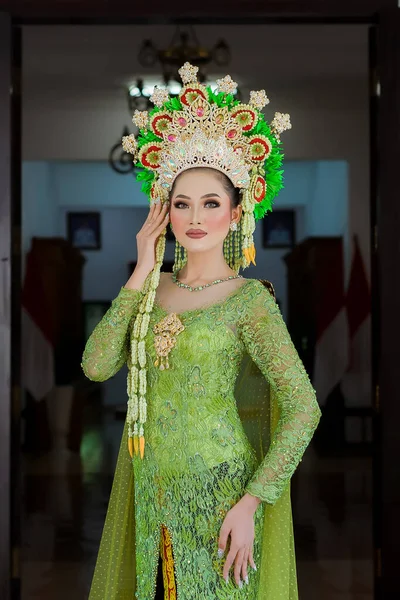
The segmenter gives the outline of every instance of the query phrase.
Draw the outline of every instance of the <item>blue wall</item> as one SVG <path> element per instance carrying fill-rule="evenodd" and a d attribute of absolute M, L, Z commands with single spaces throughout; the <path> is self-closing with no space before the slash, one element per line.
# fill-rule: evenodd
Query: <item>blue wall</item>
<path fill-rule="evenodd" d="M 70 211 L 98 210 L 101 214 L 102 232 L 102 249 L 98 251 L 83 251 L 86 258 L 83 287 L 84 299 L 112 299 L 128 278 L 127 262 L 136 259 L 136 234 L 144 220 L 148 209 L 148 200 L 140 191 L 140 184 L 136 182 L 133 175 L 120 175 L 114 172 L 106 162 L 23 162 L 23 244 L 25 252 L 29 249 L 31 236 L 66 235 L 66 214 Z M 286 161 L 285 166 L 285 187 L 274 203 L 275 208 L 293 208 L 296 213 L 297 242 L 311 235 L 334 236 L 345 236 L 345 251 L 348 243 L 348 172 L 347 163 L 343 161 Z M 255 235 L 257 251 L 257 266 L 246 269 L 245 276 L 265 278 L 272 281 L 285 311 L 286 275 L 282 257 L 289 251 L 285 249 L 263 249 L 261 241 L 262 223 L 258 223 Z M 173 244 L 168 244 L 166 257 L 173 259 Z"/>
<path fill-rule="evenodd" d="M 67 206 L 76 209 L 84 205 L 94 207 L 121 207 L 146 206 L 146 197 L 140 192 L 141 184 L 137 182 L 133 174 L 123 175 L 114 172 L 108 164 L 103 162 L 80 162 L 55 162 L 51 164 L 51 171 L 54 183 L 55 200 L 58 206 Z"/>
<path fill-rule="evenodd" d="M 29 248 L 30 240 L 33 235 L 46 237 L 54 235 L 58 228 L 58 205 L 54 200 L 55 196 L 52 187 L 52 164 L 47 162 L 23 162 L 22 169 L 22 215 L 23 245 L 24 255 Z"/>

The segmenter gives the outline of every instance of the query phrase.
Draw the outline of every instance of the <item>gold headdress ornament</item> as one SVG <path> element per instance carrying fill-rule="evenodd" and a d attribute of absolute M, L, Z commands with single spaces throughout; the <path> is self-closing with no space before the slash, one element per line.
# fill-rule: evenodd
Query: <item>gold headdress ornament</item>
<path fill-rule="evenodd" d="M 209 167 L 224 173 L 241 192 L 242 217 L 236 231 L 230 231 L 224 243 L 224 255 L 229 265 L 237 272 L 255 262 L 255 250 L 253 235 L 256 221 L 272 210 L 272 201 L 283 187 L 282 153 L 280 134 L 291 127 L 289 114 L 276 113 L 269 125 L 260 111 L 270 102 L 264 90 L 251 92 L 248 105 L 235 100 L 236 84 L 229 75 L 218 81 L 216 91 L 197 82 L 198 68 L 186 63 L 179 71 L 184 85 L 178 97 L 170 98 L 166 89 L 156 87 L 151 97 L 155 107 L 151 112 L 135 111 L 133 121 L 140 131 L 137 138 L 132 134 L 122 138 L 124 150 L 132 154 L 138 170 L 137 179 L 143 182 L 142 189 L 153 202 L 158 197 L 164 202 L 168 197 L 175 179 L 183 172 L 194 167 Z M 156 265 L 146 280 L 143 290 L 145 294 L 134 325 L 128 382 L 128 435 L 130 452 L 144 454 L 144 424 L 146 420 L 146 357 L 144 345 L 165 248 L 165 235 L 160 235 L 156 250 Z M 176 241 L 174 270 L 181 269 L 186 259 L 185 251 Z"/>

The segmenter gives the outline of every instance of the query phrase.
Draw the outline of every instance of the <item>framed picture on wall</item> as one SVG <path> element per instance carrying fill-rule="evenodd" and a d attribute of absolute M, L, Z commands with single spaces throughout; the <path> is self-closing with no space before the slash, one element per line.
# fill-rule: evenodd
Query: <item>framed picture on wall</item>
<path fill-rule="evenodd" d="M 84 250 L 97 250 L 101 249 L 101 237 L 100 216 L 100 212 L 69 212 L 67 215 L 67 233 L 68 239 L 74 247 Z"/>
<path fill-rule="evenodd" d="M 295 211 L 292 209 L 282 209 L 267 213 L 263 220 L 263 248 L 292 248 L 295 244 L 296 239 L 295 224 Z"/>

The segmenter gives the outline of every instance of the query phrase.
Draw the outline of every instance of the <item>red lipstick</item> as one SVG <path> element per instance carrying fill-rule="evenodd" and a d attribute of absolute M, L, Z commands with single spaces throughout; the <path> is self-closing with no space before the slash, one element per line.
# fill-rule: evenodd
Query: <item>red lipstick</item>
<path fill-rule="evenodd" d="M 196 239 L 204 237 L 204 236 L 208 234 L 203 230 L 199 229 L 189 229 L 186 233 L 186 234 L 188 237 Z"/>

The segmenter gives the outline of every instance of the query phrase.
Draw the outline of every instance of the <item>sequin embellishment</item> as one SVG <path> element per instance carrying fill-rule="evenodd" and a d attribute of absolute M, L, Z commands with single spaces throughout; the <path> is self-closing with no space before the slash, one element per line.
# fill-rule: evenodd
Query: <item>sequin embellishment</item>
<path fill-rule="evenodd" d="M 157 355 L 154 365 L 159 366 L 160 370 L 168 369 L 169 367 L 168 355 L 176 343 L 176 336 L 185 329 L 182 323 L 176 314 L 177 313 L 171 313 L 165 317 L 153 327 L 153 331 L 155 334 L 154 344 Z"/>

